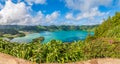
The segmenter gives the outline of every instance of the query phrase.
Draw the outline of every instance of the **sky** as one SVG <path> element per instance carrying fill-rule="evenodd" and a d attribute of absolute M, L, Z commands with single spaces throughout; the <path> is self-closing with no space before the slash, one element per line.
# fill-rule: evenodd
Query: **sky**
<path fill-rule="evenodd" d="M 103 20 L 108 18 L 108 16 L 113 16 L 115 13 L 120 11 L 120 0 L 0 0 L 0 25 L 91 25 L 100 24 L 104 21 Z"/>

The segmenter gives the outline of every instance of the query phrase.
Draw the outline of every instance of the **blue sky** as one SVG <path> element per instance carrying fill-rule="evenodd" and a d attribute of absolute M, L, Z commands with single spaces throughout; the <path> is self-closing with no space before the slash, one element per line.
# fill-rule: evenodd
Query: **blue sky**
<path fill-rule="evenodd" d="M 90 25 L 99 24 L 103 22 L 103 19 L 107 19 L 108 16 L 113 16 L 115 13 L 120 11 L 120 0 L 0 0 L 0 24 L 3 25 Z"/>

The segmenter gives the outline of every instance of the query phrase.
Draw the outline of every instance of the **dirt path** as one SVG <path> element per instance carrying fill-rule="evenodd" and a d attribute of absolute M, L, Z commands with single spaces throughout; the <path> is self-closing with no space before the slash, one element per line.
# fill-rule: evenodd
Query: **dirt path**
<path fill-rule="evenodd" d="M 0 64 L 37 64 L 29 61 L 28 61 L 18 58 L 11 56 L 7 54 L 0 53 Z M 102 58 L 104 59 L 94 59 L 86 61 L 79 62 L 71 63 L 63 63 L 66 64 L 120 64 L 120 59 L 106 58 Z M 42 64 L 62 64 L 60 63 L 39 63 Z"/>
<path fill-rule="evenodd" d="M 16 58 L 12 56 L 6 54 L 0 53 L 0 64 L 36 64 L 31 62 L 30 62 L 22 59 Z"/>
<path fill-rule="evenodd" d="M 81 62 L 69 63 L 70 64 L 120 64 L 120 59 L 107 58 L 102 58 L 104 59 L 94 59 L 86 61 Z"/>

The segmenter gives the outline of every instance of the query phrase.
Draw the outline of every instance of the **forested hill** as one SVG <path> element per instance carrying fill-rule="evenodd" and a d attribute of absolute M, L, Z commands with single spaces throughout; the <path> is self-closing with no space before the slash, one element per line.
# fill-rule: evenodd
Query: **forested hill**
<path fill-rule="evenodd" d="M 95 31 L 95 36 L 98 37 L 109 37 L 120 38 L 120 12 L 116 12 L 115 16 L 111 17 L 107 17 L 109 18 L 107 20 L 103 20 L 105 21 L 100 25 L 99 26 Z"/>
<path fill-rule="evenodd" d="M 47 31 L 52 31 L 65 30 L 65 31 L 70 30 L 90 30 L 88 31 L 93 30 L 95 30 L 93 29 L 99 25 L 90 25 L 76 26 L 72 26 L 68 25 L 70 26 L 66 25 L 56 26 L 55 25 L 47 26 L 42 26 L 40 25 L 36 26 L 32 26 L 18 25 L 0 25 L 0 29 L 2 29 L 6 30 L 7 29 L 12 29 L 10 30 L 14 29 L 20 31 L 30 31 L 34 32 Z"/>

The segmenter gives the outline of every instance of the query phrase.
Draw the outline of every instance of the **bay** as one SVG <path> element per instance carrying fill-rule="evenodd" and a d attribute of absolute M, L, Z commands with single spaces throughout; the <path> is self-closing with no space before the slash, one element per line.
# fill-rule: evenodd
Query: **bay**
<path fill-rule="evenodd" d="M 85 40 L 85 39 L 88 35 L 89 34 L 94 35 L 94 32 L 82 31 L 83 30 L 78 30 L 76 31 L 53 31 L 55 32 L 44 31 L 39 33 L 35 33 L 29 34 L 23 37 L 18 37 L 11 40 L 11 42 L 19 42 L 19 43 L 23 42 L 27 43 L 32 41 L 34 39 L 39 37 L 43 37 L 46 39 L 42 42 L 45 43 L 46 43 L 54 39 L 55 40 L 60 40 L 64 42 L 71 42 L 81 40 Z"/>

